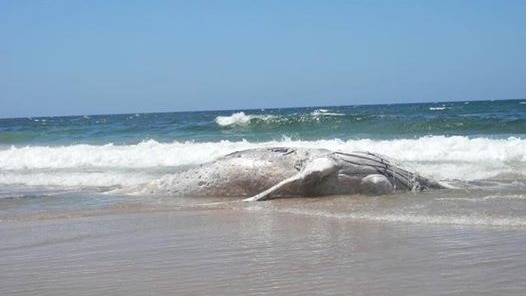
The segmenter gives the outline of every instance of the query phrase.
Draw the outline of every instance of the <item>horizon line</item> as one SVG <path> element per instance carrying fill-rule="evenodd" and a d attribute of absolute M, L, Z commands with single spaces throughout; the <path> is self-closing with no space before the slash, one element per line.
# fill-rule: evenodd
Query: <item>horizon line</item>
<path fill-rule="evenodd" d="M 67 117 L 99 116 L 118 115 L 147 114 L 183 113 L 208 112 L 237 112 L 259 110 L 287 109 L 310 108 L 336 107 L 367 106 L 390 105 L 428 104 L 454 103 L 467 102 L 503 101 L 517 101 L 526 100 L 526 96 L 522 98 L 504 99 L 455 99 L 449 100 L 409 102 L 383 103 L 363 103 L 355 104 L 333 105 L 320 105 L 298 106 L 276 107 L 256 107 L 232 109 L 210 109 L 198 110 L 176 111 L 164 111 L 142 112 L 128 112 L 85 114 L 54 115 L 39 115 L 15 117 L 4 117 L 0 116 L 0 120 L 2 120 L 32 118 L 44 118 Z"/>

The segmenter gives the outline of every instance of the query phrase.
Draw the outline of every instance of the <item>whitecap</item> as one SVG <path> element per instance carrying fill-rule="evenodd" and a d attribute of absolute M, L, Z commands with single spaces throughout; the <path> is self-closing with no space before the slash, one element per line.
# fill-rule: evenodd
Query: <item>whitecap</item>
<path fill-rule="evenodd" d="M 228 126 L 237 125 L 247 125 L 250 123 L 251 117 L 250 115 L 247 115 L 243 112 L 238 112 L 234 113 L 230 116 L 217 116 L 215 120 L 215 122 L 219 125 L 224 127 Z"/>
<path fill-rule="evenodd" d="M 328 112 L 331 110 L 323 109 L 317 109 L 310 113 L 310 115 L 315 117 L 322 116 L 345 116 L 345 114 L 333 112 Z"/>

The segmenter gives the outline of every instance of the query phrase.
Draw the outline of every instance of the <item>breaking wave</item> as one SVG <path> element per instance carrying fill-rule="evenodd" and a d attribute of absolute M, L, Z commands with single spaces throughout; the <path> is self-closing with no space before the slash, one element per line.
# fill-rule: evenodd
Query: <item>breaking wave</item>
<path fill-rule="evenodd" d="M 268 122 L 278 118 L 278 116 L 270 115 L 247 115 L 243 112 L 237 112 L 229 116 L 217 116 L 215 121 L 218 125 L 222 127 L 235 126 L 244 126 L 249 125 L 253 121 L 259 121 Z"/>
<path fill-rule="evenodd" d="M 346 115 L 342 113 L 330 112 L 330 110 L 324 109 L 317 109 L 310 113 L 313 116 L 344 116 Z"/>
<path fill-rule="evenodd" d="M 236 112 L 229 116 L 217 116 L 215 119 L 216 124 L 223 127 L 248 126 L 254 124 L 272 125 L 277 124 L 276 127 L 286 124 L 286 125 L 313 122 L 319 122 L 320 118 L 341 117 L 347 116 L 345 114 L 331 111 L 327 109 L 317 109 L 309 113 L 300 114 L 295 113 L 287 115 L 257 114 L 247 114 L 244 112 Z"/>
<path fill-rule="evenodd" d="M 0 150 L 0 184 L 114 186 L 146 182 L 181 167 L 205 163 L 232 152 L 246 149 L 281 146 L 286 147 L 324 148 L 336 151 L 370 151 L 391 157 L 411 167 L 423 175 L 440 180 L 474 180 L 505 176 L 522 179 L 526 177 L 526 140 L 511 137 L 507 139 L 470 138 L 462 136 L 429 136 L 416 139 L 382 140 L 340 140 L 294 141 L 289 139 L 265 142 L 233 141 L 207 142 L 182 142 L 162 143 L 152 140 L 132 145 L 74 145 L 54 147 L 42 146 L 11 147 Z"/>
<path fill-rule="evenodd" d="M 221 126 L 240 125 L 245 125 L 249 123 L 252 117 L 253 116 L 247 115 L 243 112 L 236 112 L 238 113 L 234 113 L 230 116 L 217 116 L 215 120 L 217 124 Z"/>

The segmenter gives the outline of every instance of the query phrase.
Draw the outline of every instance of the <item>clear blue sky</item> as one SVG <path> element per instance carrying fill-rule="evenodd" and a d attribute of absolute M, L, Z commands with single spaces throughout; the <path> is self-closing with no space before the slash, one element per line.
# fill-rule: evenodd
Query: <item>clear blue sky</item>
<path fill-rule="evenodd" d="M 285 1 L 145 1 L 76 0 L 53 1 L 1 0 L 0 5 L 0 117 L 198 110 L 325 105 L 339 105 L 428 101 L 526 98 L 526 1 Z"/>

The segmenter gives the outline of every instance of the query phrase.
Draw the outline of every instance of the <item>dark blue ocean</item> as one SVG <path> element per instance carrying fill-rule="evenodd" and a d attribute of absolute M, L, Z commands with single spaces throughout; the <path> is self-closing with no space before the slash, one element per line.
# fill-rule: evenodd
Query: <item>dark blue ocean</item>
<path fill-rule="evenodd" d="M 0 217 L 13 217 L 22 212 L 34 213 L 103 207 L 138 200 L 123 193 L 128 189 L 141 187 L 181 169 L 205 163 L 232 152 L 244 149 L 281 146 L 292 147 L 321 148 L 344 152 L 369 151 L 385 155 L 424 176 L 455 185 L 463 190 L 434 192 L 436 200 L 452 198 L 457 202 L 463 198 L 485 201 L 498 199 L 500 212 L 502 206 L 526 210 L 526 128 L 526 100 L 497 100 L 491 101 L 440 102 L 432 103 L 318 107 L 298 108 L 131 114 L 14 118 L 0 119 Z M 513 223 L 526 225 L 526 218 L 513 213 Z M 150 196 L 142 196 L 140 202 L 160 201 Z M 446 218 L 438 221 L 472 221 Z"/>
<path fill-rule="evenodd" d="M 238 141 L 244 140 L 252 142 L 279 141 L 285 139 L 308 141 L 340 139 L 345 140 L 371 139 L 378 140 L 414 139 L 427 136 L 458 136 L 495 138 L 522 137 L 526 136 L 526 100 L 502 100 L 500 101 L 482 101 L 435 103 L 348 106 L 270 109 L 212 111 L 198 112 L 150 113 L 107 115 L 91 115 L 60 117 L 45 117 L 0 119 L 0 146 L 49 146 L 83 144 L 99 145 L 112 143 L 116 145 L 129 145 L 151 140 L 164 143 L 193 141 L 197 142 Z"/>

